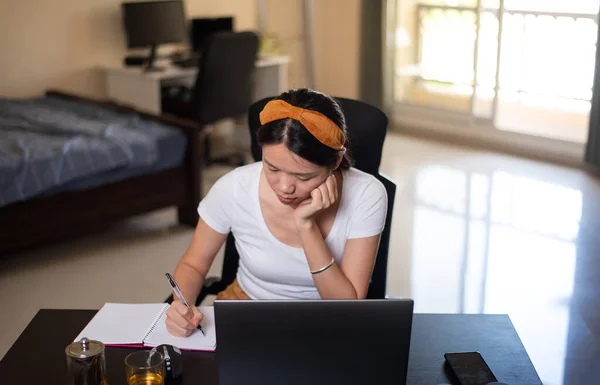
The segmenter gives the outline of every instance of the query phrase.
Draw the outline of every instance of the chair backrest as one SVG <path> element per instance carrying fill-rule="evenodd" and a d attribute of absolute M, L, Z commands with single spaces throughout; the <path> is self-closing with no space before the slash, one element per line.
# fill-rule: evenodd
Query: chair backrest
<path fill-rule="evenodd" d="M 259 43 L 258 36 L 252 32 L 221 32 L 210 35 L 207 40 L 199 61 L 199 68 L 192 96 L 192 106 L 194 117 L 200 124 L 209 124 L 225 118 L 235 117 L 246 113 L 252 99 L 252 80 Z"/>
<path fill-rule="evenodd" d="M 375 176 L 385 186 L 388 197 L 388 205 L 387 209 L 385 227 L 380 240 L 376 261 L 367 296 L 368 299 L 378 299 L 385 298 L 387 282 L 387 269 L 391 228 L 391 223 L 396 187 L 394 182 L 382 175 L 378 171 L 381 160 L 383 145 L 387 131 L 388 123 L 388 118 L 382 111 L 375 107 L 360 101 L 342 98 L 336 98 L 344 112 L 348 129 L 349 143 L 356 168 Z M 248 118 L 251 140 L 252 155 L 255 161 L 262 160 L 262 151 L 257 141 L 256 133 L 260 126 L 259 114 L 269 100 L 274 99 L 270 97 L 258 101 L 252 104 L 249 109 Z M 232 282 L 235 278 L 238 266 L 239 256 L 235 247 L 234 238 L 230 233 L 226 244 L 221 282 L 226 285 Z"/>

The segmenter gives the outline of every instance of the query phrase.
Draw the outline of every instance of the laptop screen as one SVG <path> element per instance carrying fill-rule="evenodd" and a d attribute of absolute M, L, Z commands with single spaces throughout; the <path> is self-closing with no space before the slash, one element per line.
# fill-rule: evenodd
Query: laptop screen
<path fill-rule="evenodd" d="M 306 385 L 363 385 L 368 384 L 391 385 L 405 384 L 407 372 L 413 313 L 413 301 L 409 299 L 389 299 L 385 300 L 307 301 L 215 301 L 215 312 L 217 339 L 217 358 L 221 385 L 243 384 L 248 385 Z"/>

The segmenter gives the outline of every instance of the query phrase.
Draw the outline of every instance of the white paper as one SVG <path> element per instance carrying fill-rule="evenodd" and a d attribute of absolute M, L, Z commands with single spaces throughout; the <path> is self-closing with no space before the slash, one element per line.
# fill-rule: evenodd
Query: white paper
<path fill-rule="evenodd" d="M 168 305 L 164 303 L 150 304 L 130 304 L 106 303 L 98 312 L 90 322 L 81 332 L 76 339 L 77 342 L 83 337 L 93 340 L 97 340 L 107 345 L 142 344 L 144 338 L 157 318 Z"/>

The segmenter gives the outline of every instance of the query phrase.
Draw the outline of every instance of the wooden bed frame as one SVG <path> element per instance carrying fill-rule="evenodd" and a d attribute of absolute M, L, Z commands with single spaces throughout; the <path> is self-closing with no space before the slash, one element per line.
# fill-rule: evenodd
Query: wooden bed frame
<path fill-rule="evenodd" d="M 57 91 L 47 91 L 47 95 L 55 96 L 95 103 L 121 111 L 134 112 L 145 118 L 155 119 L 179 129 L 187 135 L 187 146 L 184 163 L 181 167 L 129 179 L 80 191 L 69 191 L 46 197 L 34 198 L 0 207 L 0 255 L 10 252 L 68 238 L 104 228 L 117 221 L 136 215 L 171 206 L 178 206 L 178 222 L 190 226 L 195 226 L 198 219 L 197 208 L 201 195 L 201 172 L 200 135 L 203 127 L 190 121 L 168 116 L 159 116 L 140 112 L 130 107 L 86 98 Z"/>

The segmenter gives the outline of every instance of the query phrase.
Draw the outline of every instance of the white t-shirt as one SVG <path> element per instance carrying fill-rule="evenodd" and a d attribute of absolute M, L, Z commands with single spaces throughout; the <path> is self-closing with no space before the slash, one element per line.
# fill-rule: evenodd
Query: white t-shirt
<path fill-rule="evenodd" d="M 253 299 L 321 299 L 315 286 L 303 249 L 287 245 L 278 240 L 269 230 L 264 219 L 259 201 L 259 184 L 262 168 L 262 161 L 234 169 L 219 179 L 199 205 L 198 212 L 201 218 L 214 230 L 223 234 L 233 233 L 240 258 L 237 278 L 242 289 Z M 338 264 L 342 261 L 345 244 L 348 239 L 369 237 L 383 232 L 387 207 L 387 195 L 383 184 L 374 177 L 357 169 L 351 168 L 343 172 L 343 186 L 337 214 L 330 232 L 325 240 L 330 251 Z"/>

